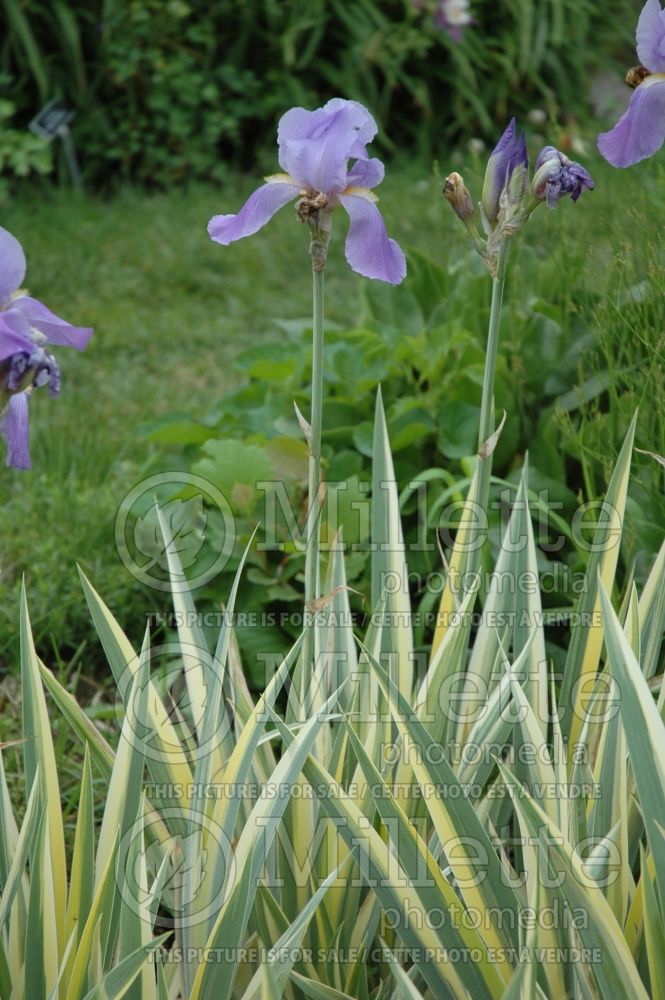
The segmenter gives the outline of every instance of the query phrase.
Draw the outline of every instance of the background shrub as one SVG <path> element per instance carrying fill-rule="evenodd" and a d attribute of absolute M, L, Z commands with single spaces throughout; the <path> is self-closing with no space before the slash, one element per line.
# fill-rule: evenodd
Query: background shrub
<path fill-rule="evenodd" d="M 566 122 L 589 111 L 590 77 L 615 54 L 621 65 L 632 57 L 635 5 L 629 0 L 549 0 L 545 3 L 532 0 L 470 0 L 474 22 L 458 45 L 434 23 L 435 0 L 417 4 L 410 0 L 246 0 L 242 4 L 228 0 L 107 0 L 81 5 L 58 0 L 0 0 L 0 67 L 17 75 L 10 91 L 26 122 L 49 97 L 61 96 L 77 109 L 76 137 L 87 181 L 105 185 L 126 177 L 157 186 L 199 178 L 219 179 L 226 163 L 245 164 L 255 161 L 258 147 L 273 140 L 276 120 L 292 104 L 314 106 L 337 93 L 366 103 L 383 124 L 380 141 L 393 149 L 438 152 L 443 144 L 469 135 L 490 141 L 509 116 L 537 107 Z"/>

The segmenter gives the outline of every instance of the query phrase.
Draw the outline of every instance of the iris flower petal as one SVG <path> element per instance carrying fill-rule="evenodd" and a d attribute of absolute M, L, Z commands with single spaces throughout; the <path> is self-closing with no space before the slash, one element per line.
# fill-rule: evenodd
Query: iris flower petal
<path fill-rule="evenodd" d="M 17 469 L 31 469 L 31 464 L 29 450 L 29 429 L 28 392 L 20 392 L 10 397 L 7 409 L 0 422 L 0 430 L 6 441 L 7 445 L 6 464 L 10 467 Z"/>
<path fill-rule="evenodd" d="M 501 194 L 515 171 L 519 166 L 528 167 L 528 160 L 524 133 L 517 135 L 515 118 L 512 118 L 493 151 L 488 161 L 484 180 L 482 196 L 482 204 L 485 215 L 490 223 L 496 222 L 499 212 Z"/>
<path fill-rule="evenodd" d="M 0 228 L 0 309 L 4 300 L 8 300 L 11 295 L 21 286 L 26 272 L 26 259 L 22 248 L 18 240 L 4 228 Z"/>
<path fill-rule="evenodd" d="M 597 145 L 604 158 L 615 167 L 625 168 L 646 158 L 658 151 L 665 140 L 665 81 L 648 77 L 633 91 L 628 109 L 613 129 L 598 136 Z"/>
<path fill-rule="evenodd" d="M 283 169 L 304 187 L 329 194 L 342 192 L 346 186 L 346 164 L 350 157 L 366 158 L 365 146 L 376 133 L 376 125 L 368 111 L 356 102 L 334 99 L 315 112 L 305 112 L 302 108 L 293 109 L 284 116 L 278 127 L 279 161 Z"/>
<path fill-rule="evenodd" d="M 647 0 L 641 12 L 636 31 L 637 43 L 637 54 L 641 64 L 653 73 L 665 71 L 665 11 L 661 10 L 660 0 Z"/>
<path fill-rule="evenodd" d="M 242 238 L 252 235 L 262 228 L 280 208 L 298 196 L 300 188 L 283 180 L 270 181 L 253 192 L 238 214 L 217 215 L 212 218 L 208 226 L 208 233 L 213 240 L 223 245 L 227 245 Z"/>
<path fill-rule="evenodd" d="M 11 311 L 19 311 L 26 319 L 30 326 L 43 333 L 47 340 L 51 344 L 73 347 L 78 350 L 84 350 L 92 334 L 92 328 L 82 328 L 74 326 L 52 312 L 40 301 L 29 296 L 21 296 L 13 302 Z"/>
<path fill-rule="evenodd" d="M 406 273 L 406 263 L 404 255 L 397 242 L 388 237 L 383 219 L 378 209 L 372 200 L 359 194 L 338 195 L 340 202 L 349 215 L 350 225 L 345 245 L 345 256 L 352 269 L 366 277 L 382 280 L 395 285 L 402 281 Z"/>
<path fill-rule="evenodd" d="M 379 160 L 375 158 L 367 159 L 362 158 L 356 161 L 351 170 L 349 171 L 346 182 L 348 187 L 361 187 L 371 189 L 375 187 L 383 181 L 385 173 L 385 169 L 383 163 Z"/>
<path fill-rule="evenodd" d="M 34 348 L 34 343 L 31 337 L 29 324 L 21 314 L 12 309 L 0 314 L 0 363 L 16 353 L 21 352 L 30 353 Z"/>

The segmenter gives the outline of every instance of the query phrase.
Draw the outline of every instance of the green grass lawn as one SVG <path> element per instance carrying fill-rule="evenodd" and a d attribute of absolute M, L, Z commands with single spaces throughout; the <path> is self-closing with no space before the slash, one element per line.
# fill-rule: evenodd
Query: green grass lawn
<path fill-rule="evenodd" d="M 80 563 L 134 640 L 140 641 L 147 614 L 155 610 L 155 595 L 141 588 L 127 573 L 114 552 L 113 519 L 122 497 L 140 477 L 166 459 L 138 433 L 142 424 L 175 410 L 202 419 L 220 393 L 235 381 L 233 358 L 236 350 L 281 336 L 273 320 L 308 316 L 310 299 L 306 233 L 286 207 L 261 234 L 226 249 L 209 242 L 205 227 L 212 213 L 236 211 L 255 185 L 254 178 L 238 177 L 221 189 L 196 188 L 155 195 L 127 188 L 111 200 L 26 189 L 3 213 L 2 224 L 21 240 L 27 253 L 29 290 L 73 323 L 94 325 L 95 334 L 85 354 L 59 350 L 64 390 L 55 402 L 36 392 L 31 404 L 32 473 L 4 472 L 2 479 L 2 592 L 0 596 L 0 669 L 13 672 L 17 663 L 18 588 L 25 574 L 38 650 L 51 665 L 74 659 L 86 675 L 104 676 L 100 657 L 79 586 L 75 564 Z M 627 172 L 614 171 L 589 146 L 588 163 L 598 187 L 574 206 L 563 202 L 555 213 L 541 207 L 513 252 L 511 303 L 537 294 L 570 310 L 571 323 L 588 293 L 589 317 L 598 316 L 598 297 L 648 278 L 663 287 L 664 174 L 655 160 Z M 417 248 L 454 270 L 468 253 L 466 234 L 441 196 L 441 180 L 428 164 L 395 165 L 379 192 L 391 235 L 405 246 Z M 619 297 L 606 303 L 614 332 L 603 349 L 615 363 L 617 392 L 631 366 L 631 344 L 638 345 L 654 381 L 646 384 L 638 370 L 627 379 L 632 402 L 646 401 L 650 430 L 643 447 L 662 447 L 662 330 L 631 329 L 632 319 L 622 319 Z M 361 307 L 361 279 L 346 266 L 343 256 L 344 216 L 339 213 L 326 277 L 329 320 L 352 326 Z M 480 195 L 479 162 L 458 153 L 441 162 L 441 172 L 463 170 L 476 198 Z M 509 345 L 517 313 L 511 311 L 504 335 Z"/>

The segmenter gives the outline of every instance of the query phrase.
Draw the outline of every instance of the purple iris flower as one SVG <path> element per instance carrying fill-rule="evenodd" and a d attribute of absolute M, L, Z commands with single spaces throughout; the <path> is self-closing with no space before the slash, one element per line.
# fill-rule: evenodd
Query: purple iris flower
<path fill-rule="evenodd" d="M 57 396 L 60 390 L 60 375 L 56 359 L 45 350 L 48 344 L 71 346 L 79 350 L 84 349 L 92 333 L 92 329 L 74 327 L 53 313 L 39 301 L 19 291 L 26 273 L 26 262 L 23 250 L 17 239 L 4 229 L 0 227 L 0 431 L 7 442 L 7 466 L 23 469 L 30 468 L 28 425 L 28 399 L 33 388 L 47 384 L 51 396 Z"/>
<path fill-rule="evenodd" d="M 661 9 L 660 0 L 647 0 L 642 10 L 637 27 L 637 55 L 642 66 L 629 73 L 632 84 L 636 85 L 627 110 L 613 129 L 598 136 L 597 145 L 604 158 L 615 167 L 625 168 L 655 154 L 665 141 L 665 11 Z"/>
<path fill-rule="evenodd" d="M 592 190 L 595 185 L 589 173 L 579 163 L 571 161 L 568 157 L 553 147 L 549 146 L 543 148 L 537 157 L 532 188 L 533 194 L 537 201 L 545 200 L 549 208 L 554 208 L 561 197 L 569 194 L 574 203 L 586 189 Z"/>
<path fill-rule="evenodd" d="M 524 192 L 528 168 L 528 158 L 524 133 L 517 135 L 515 118 L 512 118 L 492 153 L 487 164 L 482 195 L 482 206 L 486 221 L 493 227 L 499 216 L 501 194 L 515 178 L 522 193 L 518 192 L 518 199 Z"/>
<path fill-rule="evenodd" d="M 265 177 L 266 183 L 253 193 L 237 215 L 217 215 L 209 222 L 208 231 L 213 240 L 225 245 L 256 233 L 286 203 L 300 198 L 311 212 L 329 212 L 340 204 L 349 215 L 350 225 L 345 245 L 346 258 L 352 269 L 364 276 L 399 285 L 406 273 L 405 257 L 397 243 L 388 236 L 372 190 L 384 178 L 384 166 L 379 160 L 368 156 L 366 146 L 376 135 L 377 127 L 369 112 L 357 102 L 336 98 L 314 111 L 294 107 L 281 118 L 278 128 L 279 163 L 285 173 Z"/>

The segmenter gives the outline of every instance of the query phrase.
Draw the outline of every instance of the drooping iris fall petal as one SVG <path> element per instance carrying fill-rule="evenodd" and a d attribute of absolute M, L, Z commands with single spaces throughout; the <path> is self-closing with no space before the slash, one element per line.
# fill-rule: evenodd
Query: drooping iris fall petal
<path fill-rule="evenodd" d="M 213 240 L 223 245 L 227 245 L 237 240 L 254 234 L 264 226 L 280 208 L 296 198 L 299 192 L 298 186 L 284 181 L 271 181 L 254 191 L 238 214 L 217 215 L 212 218 L 208 226 L 208 233 Z"/>
<path fill-rule="evenodd" d="M 12 468 L 26 470 L 31 468 L 29 448 L 29 429 L 28 392 L 22 391 L 10 397 L 6 411 L 0 419 L 0 430 L 6 441 L 7 447 L 6 464 Z"/>
<path fill-rule="evenodd" d="M 661 148 L 665 139 L 665 79 L 659 80 L 648 76 L 632 93 L 629 106 L 627 110 L 613 129 L 598 136 L 597 141 L 598 149 L 606 160 L 615 167 L 625 168 L 653 155 Z"/>
<path fill-rule="evenodd" d="M 653 155 L 661 148 L 665 139 L 665 11 L 658 0 L 647 0 L 640 14 L 636 31 L 637 55 L 643 68 L 640 72 L 642 78 L 632 93 L 628 108 L 614 128 L 597 136 L 597 146 L 604 158 L 615 167 L 625 168 Z"/>
<path fill-rule="evenodd" d="M 48 343 L 56 345 L 73 347 L 80 351 L 84 350 L 92 334 L 92 329 L 74 326 L 55 314 L 38 300 L 28 296 L 21 296 L 12 303 L 12 310 L 17 310 L 23 315 L 32 327 L 38 330 L 45 336 Z"/>
<path fill-rule="evenodd" d="M 406 272 L 406 262 L 403 252 L 396 242 L 388 237 L 382 216 L 373 201 L 360 195 L 347 194 L 339 196 L 339 200 L 349 215 L 350 225 L 345 245 L 345 256 L 352 269 L 366 277 L 378 279 L 396 285 L 404 279 Z"/>

